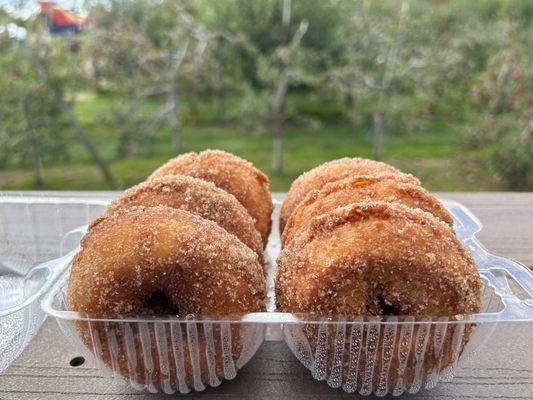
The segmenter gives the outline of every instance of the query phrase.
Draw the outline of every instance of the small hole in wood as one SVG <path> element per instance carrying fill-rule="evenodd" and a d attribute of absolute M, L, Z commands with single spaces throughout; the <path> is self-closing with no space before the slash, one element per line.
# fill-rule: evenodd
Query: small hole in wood
<path fill-rule="evenodd" d="M 77 367 L 82 365 L 86 362 L 85 361 L 84 357 L 80 356 L 77 356 L 70 360 L 70 366 L 75 367 Z"/>

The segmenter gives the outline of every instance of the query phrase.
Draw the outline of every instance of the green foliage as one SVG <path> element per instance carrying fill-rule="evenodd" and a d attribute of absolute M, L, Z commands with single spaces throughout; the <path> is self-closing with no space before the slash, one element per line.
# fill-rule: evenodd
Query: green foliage
<path fill-rule="evenodd" d="M 217 56 L 224 60 L 225 73 L 235 78 L 248 82 L 255 88 L 261 88 L 264 84 L 264 80 L 259 76 L 261 59 L 273 53 L 282 41 L 282 1 L 278 0 L 252 1 L 242 0 L 225 0 L 214 2 L 191 1 L 189 6 L 194 9 L 193 13 L 203 20 L 210 30 L 225 32 L 235 40 L 223 42 L 217 51 Z M 289 37 L 293 36 L 298 28 L 300 21 L 307 21 L 310 25 L 302 40 L 302 48 L 305 53 L 320 58 L 319 62 L 307 66 L 316 70 L 324 69 L 324 60 L 334 57 L 340 51 L 340 44 L 337 40 L 336 31 L 338 22 L 342 17 L 342 8 L 333 1 L 313 0 L 300 1 L 296 0 L 293 3 L 291 17 L 292 23 L 289 32 Z"/>
<path fill-rule="evenodd" d="M 27 36 L 23 39 L 15 40 L 9 37 L 7 31 L 0 35 L 0 90 L 1 94 L 0 99 L 0 166 L 4 167 L 21 165 L 30 166 L 35 157 L 39 157 L 43 162 L 58 161 L 67 161 L 69 157 L 68 150 L 69 133 L 65 128 L 65 121 L 60 112 L 50 87 L 44 82 L 35 67 L 35 60 L 40 59 L 47 64 L 50 60 L 50 52 L 62 53 L 62 49 L 42 48 L 37 49 L 36 37 Z M 19 28 L 31 29 L 30 23 L 20 23 Z M 35 142 L 33 147 L 29 136 L 34 134 Z M 70 80 L 74 74 L 67 74 Z M 32 29 L 41 29 L 38 25 Z M 56 78 L 51 84 L 56 84 Z"/>
<path fill-rule="evenodd" d="M 318 162 L 345 153 L 372 156 L 372 138 L 377 131 L 382 133 L 380 154 L 417 173 L 416 165 L 431 165 L 422 172 L 433 182 L 444 182 L 441 188 L 450 188 L 455 177 L 456 163 L 466 154 L 473 172 L 482 161 L 488 164 L 485 172 L 465 175 L 486 180 L 479 187 L 494 188 L 494 182 L 511 189 L 532 189 L 533 157 L 531 153 L 533 32 L 533 2 L 529 0 L 434 1 L 414 0 L 292 0 L 290 23 L 286 32 L 282 22 L 283 0 L 182 0 L 93 2 L 94 27 L 82 35 L 56 37 L 48 35 L 44 19 L 36 15 L 25 18 L 5 7 L 0 7 L 0 169 L 35 167 L 36 154 L 45 166 L 73 163 L 90 164 L 91 158 L 57 99 L 62 96 L 105 160 L 113 163 L 123 182 L 129 183 L 148 172 L 142 169 L 185 149 L 220 147 L 234 150 L 268 170 L 270 145 L 267 134 L 276 126 L 283 131 L 285 172 L 275 177 L 275 188 L 284 189 L 289 179 Z M 308 26 L 296 45 L 290 43 L 304 23 Z M 89 172 L 85 178 L 94 183 L 98 176 Z M 16 29 L 25 29 L 26 35 L 16 36 Z M 218 135 L 203 132 L 213 126 Z M 132 161 L 132 155 L 149 159 Z"/>
<path fill-rule="evenodd" d="M 95 12 L 96 23 L 87 43 L 87 56 L 92 62 L 92 72 L 99 91 L 104 87 L 123 98 L 122 102 L 113 104 L 107 113 L 117 130 L 121 132 L 117 148 L 119 156 L 130 156 L 138 153 L 139 146 L 151 141 L 158 130 L 170 124 L 178 137 L 181 118 L 179 108 L 185 105 L 196 112 L 200 97 L 213 92 L 219 92 L 216 70 L 219 65 L 212 55 L 214 44 L 219 37 L 208 31 L 190 15 L 181 2 L 167 1 L 158 2 L 142 1 L 131 2 L 113 1 L 107 6 L 99 6 Z M 150 97 L 166 98 L 166 102 L 160 102 L 161 107 L 144 114 L 141 109 Z"/>
<path fill-rule="evenodd" d="M 527 134 L 520 135 L 515 133 L 506 135 L 505 139 L 501 142 L 499 148 L 495 153 L 494 158 L 496 168 L 502 175 L 505 179 L 507 187 L 514 190 L 530 190 L 533 186 L 533 127 L 531 127 Z"/>
<path fill-rule="evenodd" d="M 502 48 L 489 59 L 486 71 L 480 75 L 478 84 L 473 88 L 472 94 L 475 101 L 485 112 L 487 116 L 477 129 L 473 130 L 470 137 L 470 142 L 476 145 L 493 142 L 498 143 L 493 156 L 495 166 L 503 178 L 508 188 L 525 190 L 533 187 L 533 99 L 531 87 L 533 80 L 533 72 L 531 68 L 531 61 L 533 57 L 533 29 L 529 27 L 521 27 L 514 23 L 509 22 L 502 36 Z"/>

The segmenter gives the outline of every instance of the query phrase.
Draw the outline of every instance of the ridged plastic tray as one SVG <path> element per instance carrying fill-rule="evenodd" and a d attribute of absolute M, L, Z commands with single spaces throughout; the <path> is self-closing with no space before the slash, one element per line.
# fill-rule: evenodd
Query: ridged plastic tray
<path fill-rule="evenodd" d="M 271 260 L 268 269 L 269 292 L 268 312 L 218 318 L 188 316 L 184 317 L 133 317 L 109 319 L 90 318 L 68 310 L 66 295 L 68 287 L 68 269 L 45 297 L 42 304 L 45 311 L 56 318 L 62 331 L 78 345 L 85 355 L 93 358 L 103 374 L 128 381 L 134 389 L 166 393 L 200 391 L 209 386 L 218 386 L 223 379 L 232 379 L 253 356 L 264 340 L 283 340 L 316 380 L 325 380 L 331 387 L 366 395 L 415 393 L 422 388 L 432 388 L 440 381 L 450 381 L 459 362 L 474 355 L 500 322 L 533 322 L 533 273 L 521 264 L 488 253 L 474 236 L 481 228 L 479 221 L 463 206 L 455 202 L 443 201 L 454 217 L 456 234 L 473 256 L 484 283 L 483 310 L 477 314 L 436 318 L 404 317 L 346 317 L 318 320 L 302 315 L 275 312 L 272 281 L 276 265 Z M 276 218 L 268 248 L 268 259 L 275 260 L 280 249 Z M 275 217 L 280 211 L 277 203 Z"/>

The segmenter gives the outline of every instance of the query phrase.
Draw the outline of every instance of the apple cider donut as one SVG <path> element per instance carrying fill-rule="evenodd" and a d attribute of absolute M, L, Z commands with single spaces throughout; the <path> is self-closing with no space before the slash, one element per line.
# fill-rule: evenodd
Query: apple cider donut
<path fill-rule="evenodd" d="M 348 205 L 316 217 L 305 231 L 297 235 L 283 250 L 278 260 L 278 272 L 276 278 L 276 301 L 280 311 L 310 313 L 321 315 L 375 316 L 380 315 L 445 316 L 480 312 L 481 281 L 473 260 L 455 236 L 450 226 L 426 212 L 395 203 L 375 202 L 366 202 Z"/>
<path fill-rule="evenodd" d="M 258 255 L 260 262 L 263 262 L 263 246 L 261 236 L 255 228 L 253 219 L 233 195 L 217 187 L 213 183 L 183 175 L 168 175 L 145 182 L 127 190 L 109 205 L 107 212 L 113 214 L 137 206 L 150 207 L 160 205 L 181 209 L 215 222 L 224 229 L 238 238 Z"/>
<path fill-rule="evenodd" d="M 149 180 L 166 175 L 180 174 L 194 177 L 212 182 L 218 187 L 234 195 L 245 208 L 255 221 L 255 226 L 261 235 L 265 247 L 271 228 L 271 216 L 273 209 L 272 199 L 269 190 L 269 180 L 267 176 L 256 168 L 249 162 L 232 154 L 218 150 L 208 150 L 200 153 L 187 153 L 172 159 L 155 171 L 148 179 Z"/>
<path fill-rule="evenodd" d="M 412 175 L 403 173 L 391 165 L 381 162 L 360 158 L 344 158 L 324 163 L 300 175 L 292 184 L 282 204 L 280 215 L 280 232 L 282 233 L 287 222 L 290 216 L 296 207 L 305 197 L 312 190 L 322 188 L 325 184 L 345 178 L 361 175 L 377 175 L 386 173 L 396 176 L 400 179 L 405 181 L 409 181 L 415 184 L 420 184 L 419 180 Z"/>
<path fill-rule="evenodd" d="M 403 316 L 418 317 L 422 320 L 443 318 L 461 321 L 462 315 L 480 312 L 482 283 L 473 260 L 455 236 L 449 225 L 426 212 L 397 203 L 367 202 L 348 205 L 314 218 L 306 230 L 297 235 L 283 250 L 279 258 L 276 280 L 276 301 L 279 311 L 305 314 L 308 319 L 332 318 L 350 321 L 353 317 L 394 318 L 401 321 Z M 413 340 L 405 343 L 399 334 L 390 337 L 380 336 L 372 343 L 369 325 L 358 325 L 363 332 L 361 346 L 365 348 L 357 361 L 361 367 L 350 375 L 350 340 L 345 341 L 342 358 L 335 361 L 338 352 L 334 325 L 326 325 L 326 331 L 319 334 L 318 323 L 303 323 L 295 327 L 307 338 L 310 354 L 316 354 L 319 345 L 326 374 L 341 371 L 340 379 L 360 387 L 378 387 L 382 381 L 381 371 L 387 371 L 386 390 L 391 391 L 398 385 L 414 385 L 427 376 L 441 371 L 454 362 L 462 352 L 475 327 L 472 323 L 450 324 L 444 331 L 436 324 L 413 324 L 409 322 Z M 419 338 L 422 334 L 427 339 L 424 356 L 420 358 Z M 375 359 L 367 359 L 373 347 L 378 355 Z M 375 373 L 367 375 L 369 365 Z"/>
<path fill-rule="evenodd" d="M 356 202 L 375 201 L 398 202 L 412 208 L 417 208 L 432 214 L 449 225 L 453 227 L 453 219 L 443 205 L 429 192 L 418 184 L 414 184 L 408 181 L 400 181 L 395 175 L 360 176 L 348 178 L 326 184 L 323 188 L 310 191 L 294 210 L 288 220 L 282 235 L 282 244 L 285 245 L 291 241 L 298 231 L 304 230 L 311 220 L 315 217 L 343 206 Z"/>
<path fill-rule="evenodd" d="M 161 206 L 146 208 L 138 208 L 102 217 L 93 222 L 81 243 L 81 249 L 74 259 L 70 276 L 67 298 L 69 309 L 90 317 L 103 318 L 116 318 L 125 316 L 176 315 L 182 317 L 192 314 L 199 316 L 226 316 L 237 313 L 265 311 L 265 279 L 256 254 L 239 240 L 215 223 L 183 210 Z M 132 377 L 139 384 L 153 384 L 161 390 L 160 382 L 167 380 L 171 388 L 177 388 L 176 376 L 183 374 L 187 386 L 192 387 L 198 376 L 194 374 L 194 363 L 188 355 L 193 351 L 185 338 L 179 350 L 171 339 L 170 331 L 163 327 L 167 339 L 165 357 L 169 362 L 159 362 L 162 349 L 155 345 L 158 334 L 152 324 L 148 324 L 145 337 L 140 331 L 141 326 L 135 323 L 129 325 L 130 333 L 126 332 L 125 322 L 86 322 L 81 320 L 75 325 L 83 341 L 91 350 L 96 340 L 102 351 L 95 351 L 95 356 L 124 377 Z M 206 366 L 206 337 L 200 321 L 197 338 L 202 382 L 206 382 L 209 374 L 223 375 L 223 366 L 220 331 L 213 327 L 215 352 L 210 371 Z M 234 361 L 238 359 L 245 344 L 239 326 L 232 327 L 231 353 Z M 175 324 L 186 338 L 186 324 Z M 142 340 L 150 340 L 152 345 L 142 351 Z M 175 370 L 180 362 L 184 365 L 183 370 Z M 185 355 L 175 360 L 176 352 Z M 150 362 L 146 358 L 147 351 L 150 355 Z"/>

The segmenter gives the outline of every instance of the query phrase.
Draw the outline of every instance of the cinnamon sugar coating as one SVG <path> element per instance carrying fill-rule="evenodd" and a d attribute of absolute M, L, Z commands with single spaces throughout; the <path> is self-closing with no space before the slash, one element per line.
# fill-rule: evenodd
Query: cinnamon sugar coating
<path fill-rule="evenodd" d="M 272 199 L 269 190 L 269 180 L 267 176 L 256 168 L 249 162 L 232 154 L 218 150 L 207 150 L 200 153 L 187 153 L 172 159 L 155 171 L 147 180 L 167 175 L 182 174 L 209 181 L 236 197 L 239 202 L 243 205 L 255 221 L 255 226 L 261 235 L 265 247 L 271 228 L 271 216 L 273 209 Z"/>
<path fill-rule="evenodd" d="M 347 178 L 326 184 L 323 188 L 310 191 L 294 210 L 288 220 L 282 235 L 282 242 L 284 246 L 291 241 L 298 231 L 303 231 L 313 218 L 342 206 L 357 202 L 372 201 L 398 202 L 412 208 L 417 208 L 432 214 L 449 225 L 453 225 L 452 217 L 442 204 L 430 193 L 419 185 L 408 181 L 400 181 L 395 175 L 385 174 L 381 175 L 363 175 Z"/>
<path fill-rule="evenodd" d="M 356 316 L 381 315 L 446 316 L 479 312 L 481 305 L 481 279 L 472 259 L 457 239 L 449 226 L 429 213 L 400 204 L 379 202 L 361 202 L 339 208 L 313 219 L 307 229 L 296 236 L 283 250 L 278 260 L 278 269 L 276 279 L 276 302 L 280 311 L 333 316 L 340 315 Z"/>
<path fill-rule="evenodd" d="M 253 219 L 233 195 L 217 187 L 211 182 L 183 175 L 168 175 L 145 182 L 131 188 L 126 191 L 109 205 L 107 212 L 112 215 L 122 210 L 140 206 L 149 207 L 161 205 L 184 210 L 214 222 L 238 238 L 258 255 L 261 263 L 263 259 L 263 246 L 261 236 L 255 228 Z"/>
<path fill-rule="evenodd" d="M 276 302 L 279 311 L 347 319 L 362 316 L 404 316 L 461 319 L 461 315 L 480 312 L 482 284 L 473 260 L 457 239 L 449 225 L 427 212 L 398 203 L 366 201 L 347 205 L 317 216 L 303 229 L 297 229 L 297 233 L 282 251 L 278 261 L 276 280 Z M 422 365 L 417 361 L 420 353 L 418 341 L 404 342 L 398 334 L 377 343 L 377 358 L 368 360 L 366 351 L 356 360 L 362 367 L 348 375 L 351 366 L 349 357 L 341 358 L 343 380 L 351 379 L 359 385 L 370 380 L 373 387 L 380 385 L 380 374 L 369 376 L 365 373 L 370 364 L 379 372 L 385 364 L 389 366 L 388 391 L 399 385 L 412 382 L 449 367 L 463 350 L 476 326 L 468 323 L 448 326 L 444 333 L 438 331 L 436 325 L 413 325 L 413 338 L 425 331 L 428 338 Z M 326 327 L 328 334 L 319 334 L 319 324 L 302 324 L 302 333 L 306 336 L 312 353 L 316 353 L 321 338 L 326 337 L 325 367 L 328 372 L 333 371 L 336 357 L 335 325 Z M 370 325 L 363 325 L 361 340 L 368 341 Z M 343 354 L 351 354 L 351 341 L 346 341 Z M 392 348 L 401 350 L 385 355 Z M 373 346 L 363 341 L 362 346 Z"/>
<path fill-rule="evenodd" d="M 236 313 L 260 311 L 265 310 L 265 282 L 262 269 L 255 253 L 240 241 L 213 222 L 185 211 L 161 206 L 143 209 L 138 208 L 115 215 L 105 216 L 96 220 L 82 240 L 80 252 L 75 257 L 71 271 L 68 292 L 68 302 L 70 310 L 101 317 L 113 317 L 121 315 L 164 314 L 192 314 L 225 315 Z M 155 293 L 167 300 L 163 302 L 156 302 L 150 297 Z"/>
<path fill-rule="evenodd" d="M 74 260 L 70 276 L 67 299 L 70 310 L 79 312 L 84 316 L 103 318 L 117 318 L 128 315 L 178 315 L 183 317 L 189 314 L 215 316 L 226 316 L 237 313 L 265 311 L 265 279 L 256 254 L 238 239 L 215 223 L 183 210 L 162 206 L 145 208 L 137 207 L 94 220 L 82 241 L 80 251 Z M 232 325 L 227 333 L 231 335 L 230 351 L 222 338 L 220 325 L 214 324 L 210 335 L 213 340 L 208 344 L 204 325 L 201 321 L 195 324 L 198 334 L 197 344 L 193 345 L 185 339 L 178 347 L 168 326 L 161 325 L 165 331 L 166 341 L 161 349 L 161 336 L 153 324 L 145 324 L 145 334 L 141 333 L 140 326 L 134 323 L 78 320 L 76 327 L 84 344 L 92 351 L 96 342 L 99 349 L 94 355 L 116 372 L 140 385 L 150 384 L 159 390 L 177 387 L 182 384 L 192 387 L 198 378 L 207 384 L 212 373 L 221 378 L 224 373 L 224 352 L 228 352 L 236 363 L 250 338 L 244 326 Z M 209 345 L 214 347 L 214 355 L 209 369 L 205 357 L 199 357 L 200 373 L 187 355 L 195 351 L 206 352 Z M 175 322 L 173 326 L 174 332 L 186 338 L 188 325 Z M 143 346 L 142 341 L 152 343 L 151 347 Z M 180 373 L 183 380 L 180 384 L 177 379 Z M 180 352 L 186 356 L 176 358 Z M 152 360 L 145 359 L 148 352 Z"/>
<path fill-rule="evenodd" d="M 321 188 L 327 183 L 350 177 L 361 175 L 373 175 L 388 174 L 396 176 L 401 180 L 405 181 L 409 181 L 415 184 L 420 184 L 419 180 L 412 175 L 403 173 L 394 167 L 385 163 L 367 159 L 359 158 L 341 158 L 341 159 L 330 161 L 322 164 L 300 175 L 292 184 L 283 202 L 280 215 L 280 232 L 283 232 L 285 226 L 290 216 L 296 207 L 305 197 L 310 191 Z"/>

